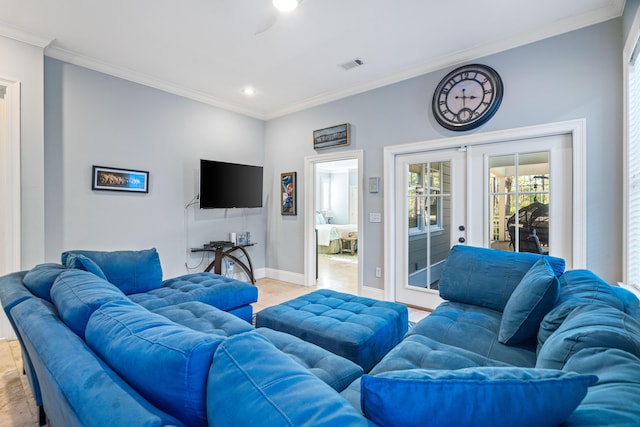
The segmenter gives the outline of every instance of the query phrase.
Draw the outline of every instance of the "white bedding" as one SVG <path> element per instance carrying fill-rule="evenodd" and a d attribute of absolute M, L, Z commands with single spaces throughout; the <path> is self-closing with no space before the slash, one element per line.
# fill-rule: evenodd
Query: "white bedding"
<path fill-rule="evenodd" d="M 332 240 L 334 240 L 342 238 L 347 237 L 350 232 L 357 232 L 357 224 L 346 224 L 342 225 L 336 224 L 316 224 L 316 228 L 318 232 L 318 245 L 324 246 L 328 246 Z"/>

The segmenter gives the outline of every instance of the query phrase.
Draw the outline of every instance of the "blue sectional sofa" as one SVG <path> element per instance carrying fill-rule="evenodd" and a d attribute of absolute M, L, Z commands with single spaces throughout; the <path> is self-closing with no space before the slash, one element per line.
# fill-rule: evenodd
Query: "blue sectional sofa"
<path fill-rule="evenodd" d="M 158 287 L 137 292 L 124 292 L 108 267 L 97 269 L 101 257 L 77 253 L 54 270 L 41 268 L 0 277 L 0 299 L 24 348 L 25 370 L 39 386 L 35 391 L 52 425 L 238 426 L 245 425 L 284 426 L 364 426 L 369 425 L 498 426 L 638 426 L 640 418 L 640 313 L 639 300 L 631 293 L 606 283 L 588 270 L 564 271 L 564 261 L 553 257 L 460 246 L 453 247 L 438 282 L 441 296 L 447 301 L 413 327 L 367 374 L 352 362 L 286 333 L 257 328 L 205 300 L 187 299 L 199 295 L 192 285 L 179 285 L 172 298 L 161 295 Z M 45 286 L 34 287 L 28 276 L 53 279 L 46 298 Z"/>

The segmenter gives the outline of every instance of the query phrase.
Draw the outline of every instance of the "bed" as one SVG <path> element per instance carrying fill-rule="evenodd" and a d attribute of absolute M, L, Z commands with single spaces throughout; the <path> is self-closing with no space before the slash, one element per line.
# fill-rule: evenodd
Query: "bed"
<path fill-rule="evenodd" d="M 316 215 L 317 245 L 319 253 L 335 254 L 340 252 L 340 239 L 349 236 L 349 233 L 357 233 L 358 229 L 357 224 L 327 224 L 322 214 L 318 213 Z"/>

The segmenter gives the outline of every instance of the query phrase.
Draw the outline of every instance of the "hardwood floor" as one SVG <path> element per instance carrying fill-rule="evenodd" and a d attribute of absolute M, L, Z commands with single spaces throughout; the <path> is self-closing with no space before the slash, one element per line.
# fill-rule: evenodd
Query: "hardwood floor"
<path fill-rule="evenodd" d="M 0 427 L 31 427 L 38 426 L 38 413 L 25 375 L 22 374 L 22 364 L 20 347 L 17 340 L 0 340 Z M 326 257 L 322 261 L 321 272 L 317 286 L 306 287 L 270 279 L 261 279 L 257 281 L 259 300 L 254 305 L 254 313 L 273 305 L 289 300 L 318 289 L 325 288 L 347 293 L 355 293 L 357 286 L 357 264 L 353 264 L 353 257 L 345 256 Z M 409 320 L 415 322 L 429 314 L 425 311 L 409 308 Z"/>

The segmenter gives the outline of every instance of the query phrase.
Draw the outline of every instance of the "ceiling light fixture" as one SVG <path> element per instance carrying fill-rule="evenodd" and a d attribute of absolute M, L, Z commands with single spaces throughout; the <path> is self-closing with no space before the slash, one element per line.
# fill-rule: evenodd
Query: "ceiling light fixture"
<path fill-rule="evenodd" d="M 279 10 L 283 12 L 290 12 L 296 9 L 299 4 L 299 0 L 273 0 L 272 2 L 274 6 L 275 7 Z"/>
<path fill-rule="evenodd" d="M 256 94 L 256 90 L 254 88 L 250 87 L 247 87 L 242 90 L 242 93 L 247 96 L 252 96 Z"/>

